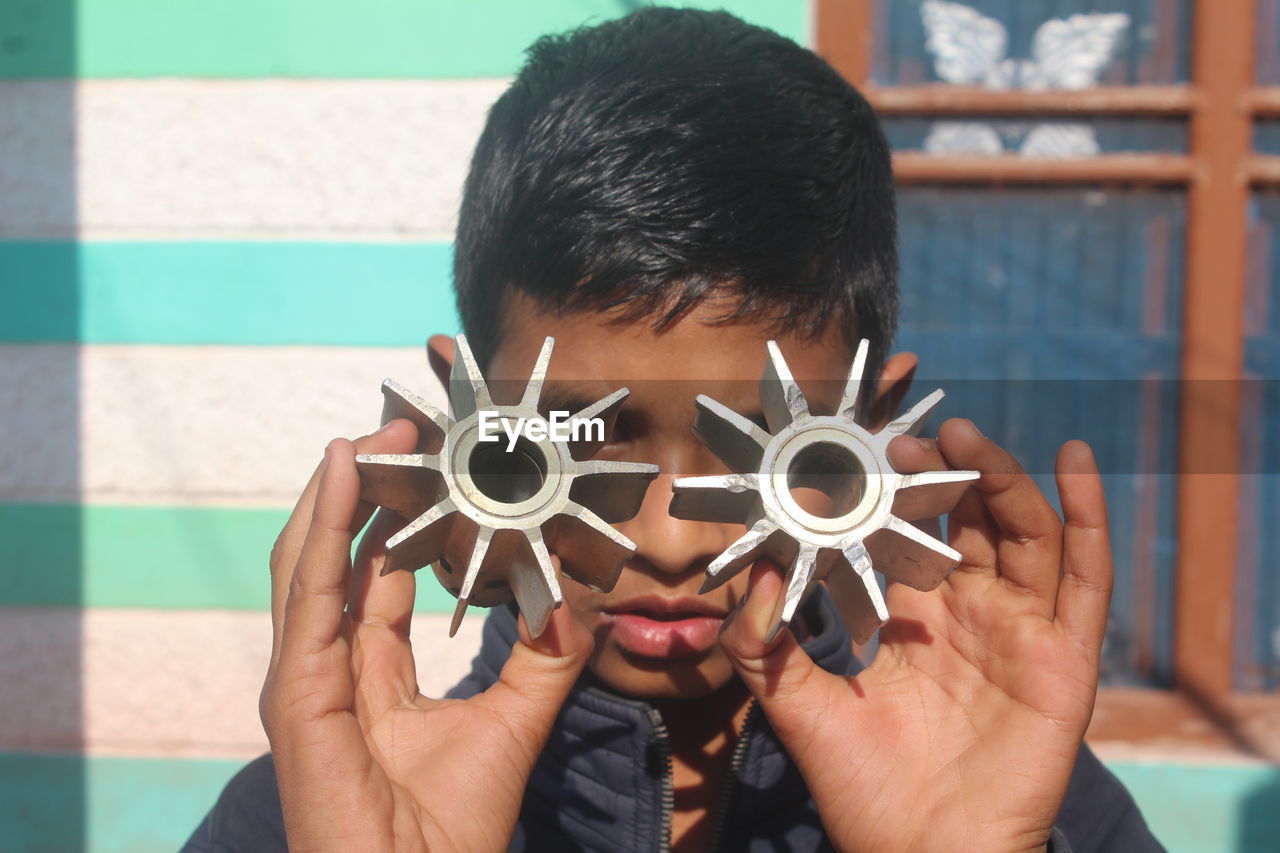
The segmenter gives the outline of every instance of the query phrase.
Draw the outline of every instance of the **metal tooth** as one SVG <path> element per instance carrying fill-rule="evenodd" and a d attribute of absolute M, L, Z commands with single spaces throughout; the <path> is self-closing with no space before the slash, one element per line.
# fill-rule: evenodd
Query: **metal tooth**
<path fill-rule="evenodd" d="M 784 582 L 783 594 L 778 598 L 770 622 L 770 628 L 766 636 L 766 642 L 771 642 L 784 625 L 789 625 L 793 619 L 803 598 L 816 580 L 819 549 L 815 546 L 802 542 L 791 563 Z"/>
<path fill-rule="evenodd" d="M 480 409 L 488 409 L 493 407 L 491 396 L 484 377 L 464 335 L 455 336 L 455 358 L 451 369 L 449 393 L 454 421 L 462 421 Z"/>
<path fill-rule="evenodd" d="M 939 389 L 933 392 L 917 403 L 907 412 L 887 424 L 883 431 L 887 436 L 904 435 L 914 436 L 918 434 L 932 412 L 945 396 L 943 390 Z"/>
<path fill-rule="evenodd" d="M 864 376 L 869 347 L 868 339 L 862 339 L 859 344 L 842 395 L 837 414 L 851 418 L 856 417 L 860 391 Z"/>
<path fill-rule="evenodd" d="M 362 491 L 366 500 L 410 518 L 420 515 L 440 502 L 445 495 L 443 477 L 436 465 L 436 456 L 420 453 L 410 454 L 362 454 L 357 457 L 357 464 L 362 477 Z"/>
<path fill-rule="evenodd" d="M 761 519 L 727 548 L 707 567 L 705 580 L 698 594 L 704 594 L 726 583 L 765 553 L 769 540 L 775 529 L 771 523 Z"/>
<path fill-rule="evenodd" d="M 381 391 L 384 397 L 384 405 L 381 423 L 384 425 L 395 419 L 402 418 L 410 420 L 418 428 L 419 438 L 415 451 L 437 453 L 450 424 L 448 416 L 419 396 L 389 378 L 384 380 Z"/>
<path fill-rule="evenodd" d="M 553 348 L 554 338 L 547 337 L 536 360 L 522 397 L 520 404 L 522 407 L 536 409 L 540 399 Z"/>
<path fill-rule="evenodd" d="M 569 443 L 570 454 L 575 461 L 582 461 L 592 456 L 602 448 L 606 442 L 607 437 L 611 435 L 615 424 L 618 411 L 629 395 L 629 389 L 623 387 L 594 403 L 573 414 L 574 418 L 600 418 L 604 424 L 603 437 L 582 437 Z"/>
<path fill-rule="evenodd" d="M 712 521 L 723 523 L 741 523 L 760 502 L 758 474 L 730 474 L 681 478 L 675 488 L 668 514 L 676 518 Z"/>
<path fill-rule="evenodd" d="M 592 507 L 597 515 L 607 523 L 618 523 L 634 517 L 639 509 L 652 478 L 651 465 L 624 461 L 604 460 L 589 460 L 581 463 L 570 492 L 570 500 L 582 505 Z"/>
<path fill-rule="evenodd" d="M 732 470 L 739 473 L 757 470 L 770 437 L 768 433 L 750 420 L 710 397 L 698 395 L 695 402 L 697 408 L 693 429 L 698 438 Z"/>
<path fill-rule="evenodd" d="M 843 561 L 848 570 L 839 565 L 826 577 L 826 584 L 831 591 L 844 620 L 854 640 L 865 644 L 877 630 L 885 624 L 889 618 L 886 605 L 873 573 L 873 562 L 864 544 L 860 542 L 842 552 Z"/>
<path fill-rule="evenodd" d="M 565 575 L 594 589 L 611 589 L 635 545 L 609 525 L 634 517 L 658 469 L 657 465 L 589 459 L 608 439 L 612 421 L 628 392 L 622 388 L 576 414 L 603 419 L 604 435 L 567 443 L 525 440 L 521 452 L 503 456 L 503 443 L 485 446 L 479 440 L 479 411 L 493 411 L 498 419 L 539 418 L 537 409 L 555 341 L 547 337 L 516 405 L 494 405 L 488 384 L 463 336 L 459 335 L 449 385 L 452 419 L 391 379 L 383 383 L 384 421 L 405 416 L 419 427 L 419 446 L 413 454 L 358 455 L 363 499 L 391 509 L 409 522 L 387 541 L 383 574 L 435 564 L 437 579 L 459 599 L 450 625 L 450 637 L 456 633 L 469 605 L 490 607 L 515 598 L 533 637 L 542 633 L 564 598 L 550 550 L 556 551 Z M 491 495 L 484 487 L 506 477 L 528 481 L 527 496 Z"/>
<path fill-rule="evenodd" d="M 789 426 L 794 420 L 808 418 L 810 411 L 806 397 L 793 376 L 775 341 L 768 341 L 767 346 L 767 357 L 763 376 L 760 382 L 760 393 L 761 401 L 770 432 L 775 434 Z"/>
<path fill-rule="evenodd" d="M 957 471 L 898 474 L 887 460 L 887 444 L 895 435 L 916 435 L 944 395 L 937 390 L 874 435 L 855 422 L 869 347 L 866 339 L 859 343 L 835 415 L 815 415 L 775 342 L 770 341 L 759 393 L 769 428 L 768 434 L 738 414 L 706 398 L 700 398 L 696 434 L 736 473 L 714 477 L 676 478 L 670 512 L 676 517 L 722 523 L 739 521 L 750 529 L 709 564 L 702 592 L 719 587 L 763 555 L 789 565 L 783 592 L 776 603 L 769 638 L 791 622 L 804 600 L 819 581 L 827 583 L 853 636 L 864 643 L 889 617 L 872 568 L 892 579 L 923 590 L 937 587 L 961 556 L 940 540 L 892 514 L 893 499 L 898 490 L 934 487 L 978 478 L 977 471 Z M 862 468 L 863 488 L 875 492 L 835 519 L 815 518 L 780 498 L 780 490 L 788 488 L 784 459 L 796 460 L 795 449 L 811 445 L 838 445 Z"/>
<path fill-rule="evenodd" d="M 875 564 L 887 578 L 927 592 L 937 587 L 961 558 L 959 552 L 910 523 L 891 515 L 885 527 L 866 539 L 867 548 L 875 557 Z"/>
<path fill-rule="evenodd" d="M 574 504 L 571 509 L 556 518 L 549 537 L 564 572 L 589 588 L 599 592 L 608 592 L 613 589 L 627 559 L 635 550 L 634 543 L 585 507 Z"/>

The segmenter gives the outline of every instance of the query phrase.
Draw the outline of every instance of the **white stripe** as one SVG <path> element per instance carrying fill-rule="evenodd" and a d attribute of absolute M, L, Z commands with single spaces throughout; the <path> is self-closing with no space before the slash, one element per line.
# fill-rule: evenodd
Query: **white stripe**
<path fill-rule="evenodd" d="M 18 80 L 0 84 L 0 236 L 92 237 L 114 239 L 263 238 L 451 240 L 461 186 L 488 108 L 510 80 L 129 80 Z"/>
<path fill-rule="evenodd" d="M 71 750 L 96 754 L 223 756 L 253 756 L 268 749 L 258 714 L 258 698 L 271 652 L 270 614 L 209 611 L 2 609 L 0 617 L 0 750 Z M 478 611 L 451 641 L 447 636 L 449 615 L 415 614 L 413 627 L 415 660 L 421 693 L 437 698 L 466 674 L 479 645 L 484 620 Z"/>
<path fill-rule="evenodd" d="M 381 382 L 389 376 L 443 406 L 444 390 L 428 367 L 425 349 L 214 346 L 0 345 L 0 502 L 77 501 L 291 505 L 319 461 L 327 442 L 336 436 L 357 437 L 377 428 L 382 408 Z"/>

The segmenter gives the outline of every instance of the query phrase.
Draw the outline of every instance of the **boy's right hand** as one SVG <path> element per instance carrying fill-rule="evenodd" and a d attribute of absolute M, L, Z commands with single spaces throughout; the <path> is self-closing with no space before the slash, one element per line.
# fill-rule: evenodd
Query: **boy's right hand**
<path fill-rule="evenodd" d="M 353 441 L 334 439 L 278 539 L 271 556 L 273 651 L 259 709 L 272 749 L 290 851 L 507 850 L 529 776 L 563 702 L 581 672 L 593 646 L 590 634 L 562 607 L 537 641 L 530 639 L 522 616 L 519 639 L 496 684 L 471 700 L 434 700 L 419 694 L 409 637 L 415 586 L 414 574 L 402 571 L 379 577 L 388 525 L 377 520 L 363 540 L 352 569 L 351 542 L 374 508 L 360 501 L 355 453 L 411 453 L 417 436 L 412 423 L 397 419 L 375 434 Z"/>

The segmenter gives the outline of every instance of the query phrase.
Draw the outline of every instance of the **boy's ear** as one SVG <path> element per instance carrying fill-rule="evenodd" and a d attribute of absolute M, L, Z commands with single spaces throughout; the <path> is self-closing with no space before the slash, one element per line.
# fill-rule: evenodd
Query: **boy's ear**
<path fill-rule="evenodd" d="M 867 410 L 865 426 L 872 432 L 879 432 L 897 413 L 910 388 L 918 363 L 918 358 L 914 353 L 900 352 L 889 357 L 882 368 L 870 406 Z"/>
<path fill-rule="evenodd" d="M 455 356 L 455 346 L 454 339 L 450 336 L 438 334 L 431 336 L 427 343 L 427 350 L 428 360 L 431 368 L 445 389 L 449 389 L 449 378 Z"/>

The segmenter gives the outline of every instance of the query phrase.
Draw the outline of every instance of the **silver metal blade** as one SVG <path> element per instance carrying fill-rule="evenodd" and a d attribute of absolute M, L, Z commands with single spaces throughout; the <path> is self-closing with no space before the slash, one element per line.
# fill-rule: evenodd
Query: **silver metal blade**
<path fill-rule="evenodd" d="M 673 494 L 668 511 L 671 516 L 682 519 L 712 522 L 745 524 L 752 515 L 759 515 L 758 508 L 761 500 L 759 492 L 759 474 L 729 474 L 708 476 L 677 478 L 673 483 Z"/>
<path fill-rule="evenodd" d="M 837 414 L 852 418 L 856 417 L 860 390 L 864 376 L 866 362 L 869 349 L 869 340 L 864 338 L 859 344 L 842 395 Z"/>
<path fill-rule="evenodd" d="M 775 434 L 789 425 L 797 418 L 810 414 L 809 406 L 803 392 L 793 377 L 776 341 L 767 341 L 767 357 L 763 376 L 760 382 L 760 397 L 765 416 L 769 426 L 769 432 Z"/>
<path fill-rule="evenodd" d="M 438 456 L 420 454 L 361 454 L 356 456 L 356 465 L 359 472 L 361 487 L 360 492 L 361 500 L 393 510 L 406 518 L 412 518 L 426 511 L 443 499 L 447 491 L 441 472 L 437 468 Z"/>
<path fill-rule="evenodd" d="M 647 463 L 605 460 L 586 460 L 578 466 L 570 491 L 571 500 L 591 510 L 608 523 L 615 524 L 631 519 L 639 510 L 649 485 L 659 473 L 659 466 Z"/>
<path fill-rule="evenodd" d="M 585 419 L 598 418 L 604 422 L 604 435 L 587 437 L 569 442 L 569 455 L 580 462 L 593 456 L 606 444 L 613 433 L 613 424 L 618 418 L 618 411 L 631 393 L 627 388 L 620 388 L 611 394 L 600 399 L 580 411 L 573 413 L 572 417 Z"/>
<path fill-rule="evenodd" d="M 517 555 L 510 568 L 508 580 L 532 637 L 540 636 L 546 628 L 554 610 L 561 606 L 563 598 L 554 567 L 540 531 L 535 529 L 524 532 L 526 537 L 524 546 Z"/>
<path fill-rule="evenodd" d="M 451 500 L 445 499 L 415 518 L 386 542 L 386 559 L 380 574 L 384 575 L 397 570 L 415 571 L 438 560 L 444 555 L 456 516 L 456 507 Z"/>
<path fill-rule="evenodd" d="M 712 398 L 701 394 L 695 399 L 696 411 L 693 427 L 694 432 L 703 443 L 707 447 L 734 472 L 752 472 L 758 470 L 769 435 L 755 423 Z"/>
<path fill-rule="evenodd" d="M 935 589 L 962 558 L 959 552 L 915 526 L 895 516 L 890 516 L 885 526 L 867 538 L 866 545 L 877 569 L 888 578 L 923 591 Z"/>
<path fill-rule="evenodd" d="M 626 561 L 636 549 L 634 543 L 585 507 L 569 502 L 563 512 L 551 521 L 548 539 L 560 560 L 563 573 L 593 590 L 607 592 L 613 588 Z"/>
<path fill-rule="evenodd" d="M 885 426 L 884 432 L 890 435 L 917 435 L 927 421 L 932 412 L 945 396 L 943 390 L 939 389 L 933 392 L 917 403 L 909 410 Z"/>
<path fill-rule="evenodd" d="M 972 481 L 980 478 L 980 472 L 967 470 L 949 470 L 945 471 L 929 471 L 903 475 L 898 490 L 917 487 Z"/>
<path fill-rule="evenodd" d="M 484 527 L 479 527 L 476 540 L 468 562 L 466 572 L 463 579 L 457 605 L 450 625 L 449 636 L 453 637 L 456 633 L 464 616 L 476 582 L 479 575 L 492 538 L 492 531 Z"/>
<path fill-rule="evenodd" d="M 766 642 L 772 642 L 784 625 L 789 625 L 795 617 L 799 607 L 815 578 L 818 558 L 818 547 L 806 543 L 802 543 L 787 573 L 783 592 L 776 603 L 770 623 L 771 627 L 766 638 Z"/>
<path fill-rule="evenodd" d="M 418 428 L 418 440 L 414 452 L 438 453 L 451 424 L 447 415 L 418 395 L 388 377 L 383 381 L 381 389 L 384 399 L 381 421 L 382 426 L 398 418 L 410 420 Z"/>
<path fill-rule="evenodd" d="M 520 405 L 523 407 L 536 409 L 540 399 L 555 341 L 553 337 L 548 336 L 545 340 L 532 370 L 521 399 Z"/>
<path fill-rule="evenodd" d="M 777 529 L 770 521 L 761 518 L 746 533 L 729 546 L 708 565 L 705 578 L 698 594 L 704 594 L 726 583 L 763 555 L 768 539 Z"/>
<path fill-rule="evenodd" d="M 864 545 L 860 542 L 843 550 L 841 560 L 833 566 L 824 580 L 842 615 L 843 620 L 857 642 L 866 643 L 875 632 L 888 621 L 888 611 L 872 569 L 872 561 Z"/>
<path fill-rule="evenodd" d="M 451 369 L 449 393 L 455 420 L 462 420 L 480 409 L 492 408 L 492 400 L 485 380 L 464 335 L 459 334 L 455 338 L 455 358 Z"/>

